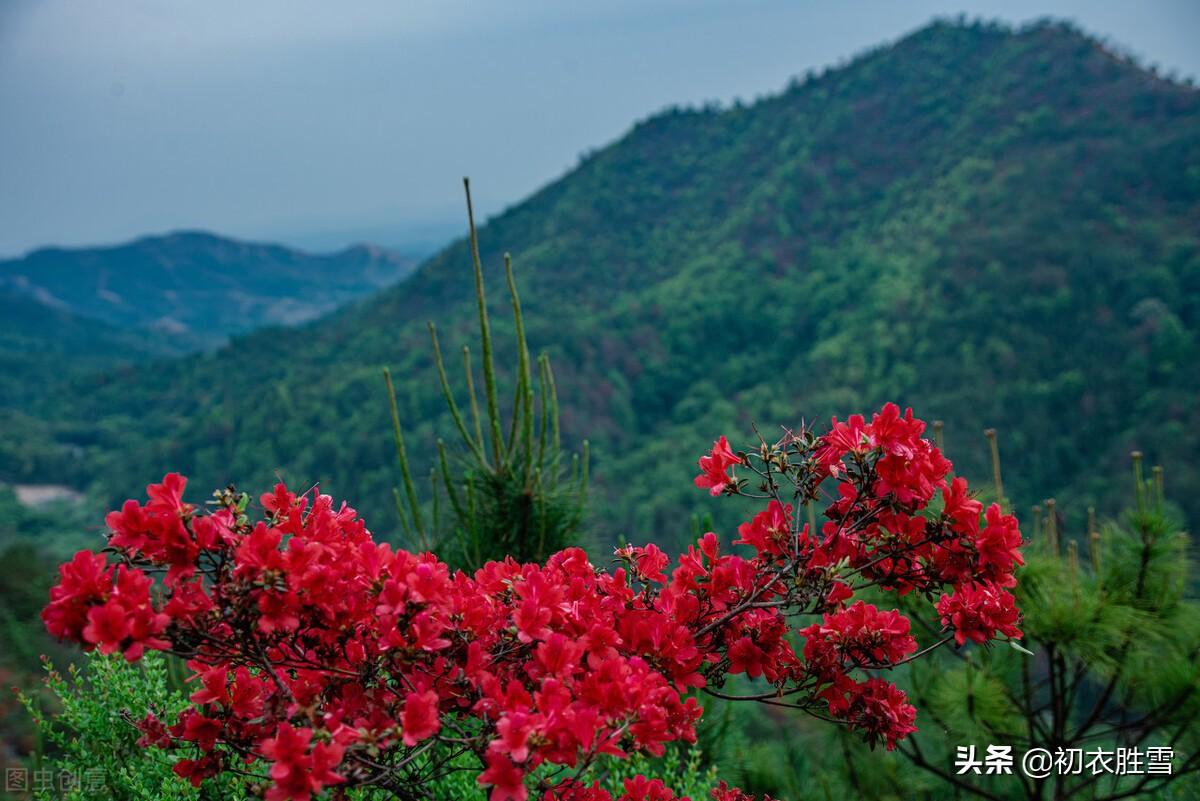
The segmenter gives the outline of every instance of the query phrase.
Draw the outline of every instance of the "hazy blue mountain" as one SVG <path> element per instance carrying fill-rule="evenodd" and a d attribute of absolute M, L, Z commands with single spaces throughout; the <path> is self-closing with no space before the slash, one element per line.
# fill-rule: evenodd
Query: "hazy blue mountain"
<path fill-rule="evenodd" d="M 147 329 L 176 337 L 175 341 L 211 346 L 225 342 L 229 336 L 272 325 L 291 325 L 311 320 L 355 299 L 402 280 L 415 267 L 414 260 L 383 248 L 360 245 L 329 254 L 311 254 L 276 245 L 243 242 L 200 232 L 183 232 L 144 238 L 120 246 L 91 248 L 43 248 L 16 260 L 0 261 L 0 288 L 30 296 L 43 305 L 121 327 Z"/>

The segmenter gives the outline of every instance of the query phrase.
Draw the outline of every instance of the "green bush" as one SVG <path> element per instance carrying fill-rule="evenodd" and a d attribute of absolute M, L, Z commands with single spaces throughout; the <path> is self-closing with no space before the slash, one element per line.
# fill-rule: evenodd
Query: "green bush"
<path fill-rule="evenodd" d="M 168 723 L 190 703 L 171 669 L 170 657 L 151 651 L 139 663 L 130 664 L 119 656 L 88 655 L 82 668 L 71 666 L 64 675 L 47 663 L 46 693 L 39 695 L 23 694 L 20 699 L 33 718 L 41 744 L 50 746 L 51 756 L 38 751 L 27 775 L 49 777 L 49 786 L 40 786 L 32 795 L 38 801 L 238 801 L 258 796 L 265 772 L 249 764 L 244 778 L 224 776 L 195 788 L 172 772 L 173 763 L 187 754 L 139 746 L 140 733 L 133 724 L 151 710 Z M 587 784 L 597 780 L 616 797 L 623 792 L 622 781 L 638 774 L 659 776 L 679 793 L 700 801 L 717 782 L 714 769 L 704 767 L 701 750 L 672 745 L 660 759 L 639 755 L 590 767 L 581 777 Z M 476 782 L 478 762 L 464 761 L 464 769 L 428 786 L 428 797 L 437 801 L 484 801 L 488 792 Z M 350 801 L 384 801 L 393 797 L 386 790 L 358 788 L 348 792 Z M 73 786 L 60 790 L 59 781 L 65 775 Z"/>
<path fill-rule="evenodd" d="M 201 792 L 171 772 L 177 754 L 137 745 L 141 735 L 133 723 L 151 711 L 169 720 L 189 704 L 186 694 L 171 686 L 168 657 L 153 651 L 133 666 L 119 656 L 89 655 L 82 668 L 72 665 L 64 675 L 47 662 L 46 694 L 20 696 L 33 719 L 41 746 L 50 745 L 53 756 L 44 755 L 40 746 L 30 767 L 31 775 L 50 776 L 53 787 L 45 787 L 46 782 L 31 783 L 36 801 L 137 801 L 227 799 L 247 797 L 239 782 L 227 780 Z M 59 781 L 66 775 L 74 786 L 64 790 Z"/>

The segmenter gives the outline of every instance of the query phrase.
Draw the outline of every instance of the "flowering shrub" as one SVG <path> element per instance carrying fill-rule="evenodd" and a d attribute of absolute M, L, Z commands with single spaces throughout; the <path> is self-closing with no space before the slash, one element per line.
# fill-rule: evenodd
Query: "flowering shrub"
<path fill-rule="evenodd" d="M 44 694 L 18 695 L 43 739 L 54 747 L 36 769 L 58 780 L 39 782 L 32 795 L 17 792 L 7 798 L 41 801 L 195 801 L 214 798 L 249 799 L 238 775 L 230 774 L 210 782 L 210 787 L 195 789 L 181 782 L 171 769 L 175 760 L 188 755 L 182 750 L 167 754 L 138 746 L 139 731 L 120 722 L 131 710 L 156 709 L 162 715 L 176 716 L 190 705 L 186 694 L 172 690 L 167 657 L 151 650 L 135 665 L 117 656 L 104 656 L 94 650 L 83 666 L 71 665 L 64 671 L 55 670 L 48 660 L 42 660 L 47 674 Z M 63 775 L 78 779 L 63 781 Z"/>
<path fill-rule="evenodd" d="M 613 570 L 598 569 L 578 547 L 559 551 L 542 564 L 493 561 L 471 575 L 452 571 L 432 554 L 414 554 L 374 541 L 354 510 L 324 495 L 294 494 L 282 484 L 261 498 L 262 520 L 250 520 L 247 496 L 223 489 L 207 510 L 183 501 L 185 479 L 173 474 L 148 489 L 148 503 L 130 501 L 107 517 L 114 566 L 103 555 L 82 551 L 64 566 L 43 617 L 51 633 L 135 661 L 149 648 L 186 656 L 197 685 L 190 707 L 173 722 L 147 715 L 141 726 L 146 744 L 192 751 L 174 769 L 198 786 L 206 777 L 267 765 L 268 801 L 305 801 L 327 787 L 371 786 L 417 798 L 422 785 L 473 758 L 493 801 L 526 800 L 532 787 L 547 798 L 611 801 L 610 793 L 575 779 L 597 758 L 662 752 L 667 742 L 693 742 L 701 708 L 694 692 L 792 707 L 838 722 L 889 749 L 915 729 L 915 711 L 900 688 L 878 675 L 943 644 L 1020 636 L 1011 589 L 1021 541 L 1015 520 L 993 505 L 985 514 L 935 446 L 921 437 L 925 424 L 889 404 L 869 421 L 856 415 L 819 438 L 807 429 L 746 454 L 734 453 L 723 436 L 701 461 L 697 485 L 714 493 L 760 498 L 766 507 L 738 529 L 745 555 L 724 552 L 715 533 L 706 534 L 675 561 L 654 545 L 620 547 Z M 866 589 L 927 597 L 945 628 L 943 638 L 919 651 L 907 617 L 855 598 Z M 617 801 L 669 801 L 675 797 L 660 781 L 637 777 Z M 820 531 L 798 523 L 793 511 L 833 490 Z M 771 685 L 759 695 L 728 695 L 720 687 L 738 673 Z M 723 787 L 713 792 L 718 801 L 743 801 L 742 792 Z M 153 575 L 161 575 L 161 593 L 152 592 Z"/>

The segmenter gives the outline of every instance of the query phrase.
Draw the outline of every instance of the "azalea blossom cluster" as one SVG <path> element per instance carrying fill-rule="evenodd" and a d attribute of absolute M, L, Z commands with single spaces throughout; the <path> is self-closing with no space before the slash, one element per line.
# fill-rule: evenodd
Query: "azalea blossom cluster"
<path fill-rule="evenodd" d="M 860 732 L 869 743 L 883 742 L 889 750 L 914 729 L 915 711 L 900 688 L 878 675 L 945 644 L 1020 638 L 1019 615 L 1012 593 L 1022 540 L 1016 519 L 994 503 L 986 509 L 973 498 L 963 477 L 950 477 L 952 465 L 924 435 L 924 422 L 888 403 L 868 421 L 859 415 L 831 423 L 830 431 L 820 438 L 808 430 L 789 432 L 776 443 L 761 442 L 757 452 L 735 454 L 723 436 L 700 461 L 695 484 L 711 492 L 765 499 L 767 507 L 739 528 L 739 543 L 753 547 L 755 575 L 773 577 L 754 609 L 742 614 L 726 631 L 740 636 L 727 643 L 728 674 L 764 675 L 776 692 L 744 697 L 815 711 L 814 705 L 823 701 L 826 715 Z M 855 596 L 869 589 L 939 599 L 933 607 L 945 635 L 922 651 L 911 633 L 911 621 L 897 610 L 884 610 Z M 818 503 L 827 500 L 823 524 L 815 531 L 793 519 L 796 505 Z M 783 633 L 794 630 L 804 642 L 798 654 Z M 797 629 L 790 622 L 817 614 L 821 620 Z M 796 695 L 794 704 L 777 700 Z"/>
<path fill-rule="evenodd" d="M 135 660 L 147 649 L 163 649 L 187 658 L 197 686 L 189 709 L 172 722 L 148 714 L 141 724 L 145 744 L 188 750 L 175 769 L 195 784 L 224 771 L 265 771 L 267 801 L 306 801 L 327 787 L 376 786 L 413 799 L 432 781 L 472 761 L 492 801 L 524 801 L 532 790 L 549 798 L 612 801 L 608 792 L 579 780 L 593 761 L 640 752 L 661 756 L 667 743 L 695 741 L 700 693 L 795 707 L 835 720 L 890 749 L 914 729 L 915 711 L 899 688 L 879 675 L 941 644 L 1021 636 L 1010 589 L 1022 542 L 1015 520 L 993 505 L 986 514 L 910 414 L 888 405 L 870 420 L 854 416 L 819 437 L 805 429 L 749 454 L 734 453 L 723 436 L 701 460 L 696 484 L 712 492 L 761 499 L 766 505 L 741 527 L 732 552 L 710 532 L 675 560 L 655 545 L 620 547 L 611 570 L 595 566 L 581 548 L 567 548 L 542 563 L 492 562 L 471 574 L 452 571 L 431 553 L 415 554 L 375 541 L 353 509 L 314 492 L 295 494 L 281 484 L 260 499 L 261 519 L 251 520 L 249 498 L 229 488 L 201 508 L 184 501 L 185 479 L 173 474 L 148 489 L 148 502 L 130 501 L 107 518 L 112 566 L 104 553 L 81 552 L 64 566 L 43 617 L 53 635 Z M 925 596 L 944 629 L 940 640 L 920 652 L 907 617 L 858 598 L 864 592 Z M 638 778 L 617 801 L 672 801 L 675 795 L 658 780 Z M 830 496 L 820 531 L 796 520 L 798 505 L 817 503 Z M 734 695 L 723 691 L 731 676 L 743 675 L 768 685 L 760 694 Z M 739 790 L 722 787 L 713 792 L 718 801 L 749 801 Z"/>

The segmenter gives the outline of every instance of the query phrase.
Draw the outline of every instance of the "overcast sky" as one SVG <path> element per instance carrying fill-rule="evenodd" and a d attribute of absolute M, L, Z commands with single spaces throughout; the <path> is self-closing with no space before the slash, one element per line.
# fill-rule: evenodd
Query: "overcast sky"
<path fill-rule="evenodd" d="M 363 240 L 397 246 L 445 236 L 463 226 L 459 178 L 469 173 L 484 216 L 512 204 L 573 166 L 582 151 L 605 144 L 666 105 L 753 98 L 781 90 L 791 75 L 840 61 L 874 44 L 898 38 L 937 15 L 966 13 L 1018 22 L 1046 15 L 1065 17 L 1168 70 L 1200 76 L 1200 3 L 1195 0 L 992 2 L 674 2 L 532 0 L 311 2 L 307 0 L 106 0 L 0 0 L 0 255 L 15 255 L 42 244 L 107 244 L 150 233 L 189 227 L 324 250 Z"/>

